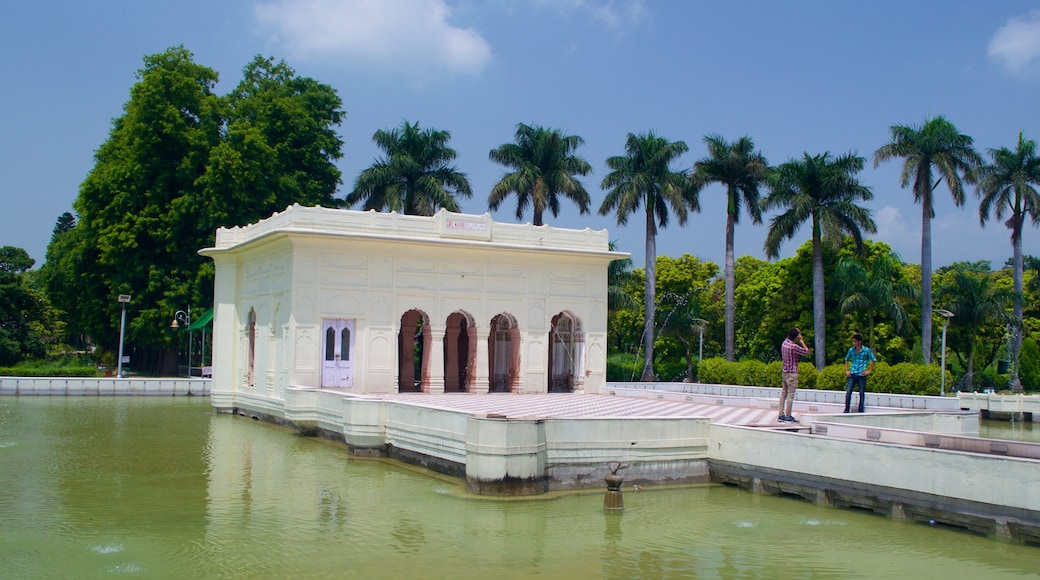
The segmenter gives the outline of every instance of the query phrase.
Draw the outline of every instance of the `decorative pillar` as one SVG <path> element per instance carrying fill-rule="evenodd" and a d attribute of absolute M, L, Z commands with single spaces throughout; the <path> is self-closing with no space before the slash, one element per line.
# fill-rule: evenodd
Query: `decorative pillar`
<path fill-rule="evenodd" d="M 476 361 L 475 368 L 472 369 L 473 379 L 473 392 L 479 394 L 488 394 L 490 385 L 489 376 L 489 354 L 488 350 L 489 344 L 490 328 L 482 328 L 475 329 L 476 337 Z"/>
<path fill-rule="evenodd" d="M 441 326 L 426 325 L 424 329 L 424 338 L 426 342 L 424 350 L 424 370 L 423 391 L 433 394 L 443 394 L 445 390 L 444 345 L 445 328 Z M 429 334 L 429 339 L 425 336 Z M 428 357 L 426 354 L 428 348 Z"/>

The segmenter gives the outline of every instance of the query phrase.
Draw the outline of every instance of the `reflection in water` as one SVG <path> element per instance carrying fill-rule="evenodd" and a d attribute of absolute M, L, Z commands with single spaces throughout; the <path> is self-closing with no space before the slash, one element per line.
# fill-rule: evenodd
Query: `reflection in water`
<path fill-rule="evenodd" d="M 1035 443 L 1040 442 L 1040 427 L 1036 427 L 1036 423 L 1032 421 L 1012 420 L 980 420 L 980 436 L 993 439 L 1001 439 Z"/>
<path fill-rule="evenodd" d="M 0 400 L 0 577 L 97 577 L 126 574 L 154 577 L 330 577 L 575 578 L 691 577 L 708 578 L 797 576 L 802 577 L 1022 577 L 1036 574 L 1037 548 L 1005 544 L 947 529 L 895 521 L 867 513 L 819 507 L 796 499 L 768 496 L 717 486 L 648 490 L 626 497 L 624 514 L 604 513 L 601 490 L 546 499 L 501 501 L 466 496 L 460 483 L 380 461 L 352 459 L 339 447 L 236 416 L 212 414 L 208 399 L 25 397 Z"/>

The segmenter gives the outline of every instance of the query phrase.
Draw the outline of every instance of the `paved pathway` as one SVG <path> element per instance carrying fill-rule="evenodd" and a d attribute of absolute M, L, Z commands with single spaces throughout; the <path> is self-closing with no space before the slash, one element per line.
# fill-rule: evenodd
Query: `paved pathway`
<path fill-rule="evenodd" d="M 799 427 L 799 423 L 781 423 L 777 421 L 777 411 L 769 408 L 747 406 L 719 405 L 618 396 L 582 394 L 527 394 L 523 395 L 500 393 L 483 395 L 460 393 L 430 394 L 413 393 L 365 395 L 384 400 L 470 413 L 485 413 L 502 415 L 507 418 L 537 417 L 556 418 L 619 417 L 704 417 L 723 424 L 789 429 Z"/>

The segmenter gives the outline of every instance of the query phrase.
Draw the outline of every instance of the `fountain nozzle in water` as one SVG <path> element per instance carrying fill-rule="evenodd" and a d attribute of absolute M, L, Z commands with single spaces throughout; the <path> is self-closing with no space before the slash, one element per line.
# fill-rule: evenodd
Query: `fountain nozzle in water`
<path fill-rule="evenodd" d="M 622 463 L 615 461 L 609 461 L 608 466 L 611 473 L 605 477 L 607 489 L 604 499 L 604 510 L 613 511 L 619 511 L 624 509 L 621 487 L 624 479 L 622 476 L 616 474 Z"/>

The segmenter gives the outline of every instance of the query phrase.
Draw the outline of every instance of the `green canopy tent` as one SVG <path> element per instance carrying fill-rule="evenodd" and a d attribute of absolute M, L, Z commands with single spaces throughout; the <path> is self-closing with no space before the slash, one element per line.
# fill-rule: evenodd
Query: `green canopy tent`
<path fill-rule="evenodd" d="M 212 324 L 213 317 L 214 313 L 214 309 L 209 309 L 195 319 L 189 326 L 189 332 L 200 330 L 202 331 L 202 342 L 200 364 L 200 377 L 212 376 L 211 366 L 205 366 L 205 360 L 206 338 L 206 327 Z M 191 372 L 189 368 L 189 377 Z"/>

